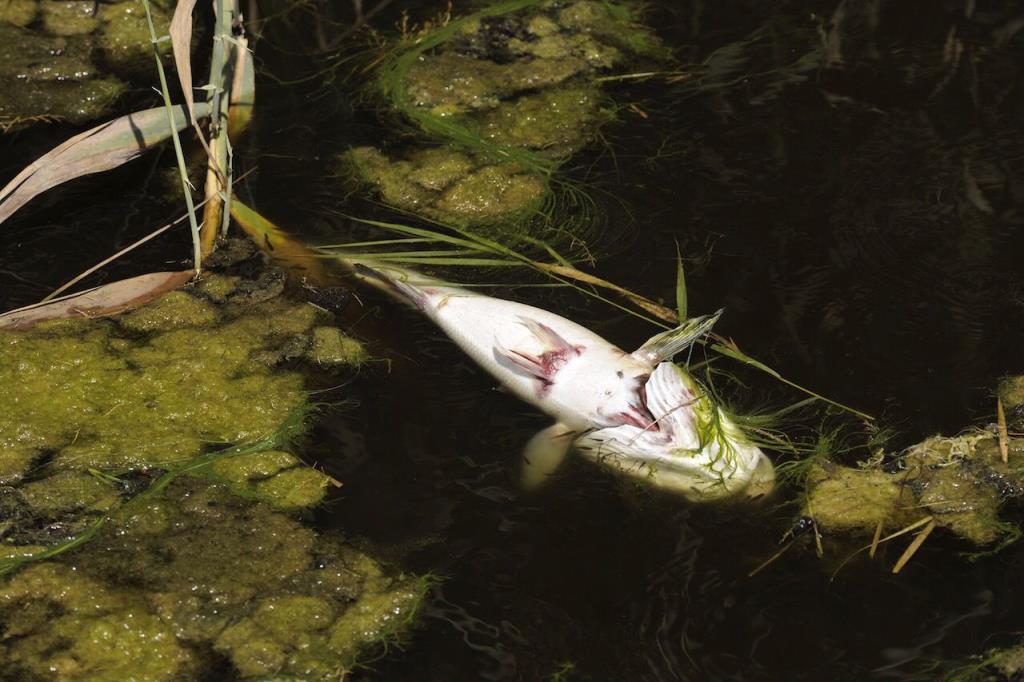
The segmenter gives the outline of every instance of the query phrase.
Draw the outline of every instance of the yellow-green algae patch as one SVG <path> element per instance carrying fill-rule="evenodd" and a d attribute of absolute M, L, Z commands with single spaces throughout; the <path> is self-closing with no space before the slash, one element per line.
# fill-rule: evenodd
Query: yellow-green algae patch
<path fill-rule="evenodd" d="M 514 162 L 487 163 L 474 156 L 448 148 L 430 148 L 411 152 L 404 160 L 391 160 L 373 147 L 358 147 L 342 156 L 349 168 L 365 181 L 375 186 L 387 204 L 455 225 L 465 225 L 485 223 L 516 215 L 525 216 L 542 205 L 548 193 L 546 181 Z"/>
<path fill-rule="evenodd" d="M 972 661 L 959 667 L 943 678 L 947 682 L 1010 682 L 1022 679 L 1024 675 L 1024 643 L 1005 648 L 988 650 L 983 656 L 978 656 Z"/>
<path fill-rule="evenodd" d="M 5 409 L 0 414 L 0 483 L 13 483 L 29 472 L 32 462 L 45 455 L 52 459 L 51 468 L 67 471 L 110 470 L 177 466 L 214 447 L 269 438 L 305 401 L 302 376 L 297 372 L 282 372 L 268 366 L 262 357 L 303 337 L 323 364 L 356 364 L 366 357 L 360 343 L 323 324 L 323 314 L 311 305 L 293 303 L 281 296 L 253 305 L 227 303 L 217 306 L 187 292 L 170 292 L 143 309 L 109 320 L 70 319 L 41 323 L 28 332 L 0 332 L 0 382 L 9 388 Z M 225 287 L 232 281 L 212 274 L 206 282 L 223 280 Z"/>
<path fill-rule="evenodd" d="M 264 501 L 279 509 L 299 509 L 316 505 L 325 497 L 329 479 L 319 472 L 304 466 L 300 460 L 290 453 L 275 450 L 238 457 L 228 457 L 215 462 L 211 467 L 212 473 L 228 483 L 233 492 Z"/>
<path fill-rule="evenodd" d="M 597 79 L 637 57 L 662 60 L 670 56 L 652 30 L 635 21 L 636 12 L 629 3 L 516 1 L 494 3 L 479 11 L 397 42 L 377 70 L 377 84 L 391 108 L 443 146 L 426 150 L 413 148 L 395 159 L 369 147 L 353 150 L 340 158 L 349 175 L 373 186 L 387 204 L 440 221 L 461 226 L 485 225 L 522 219 L 540 211 L 550 197 L 550 172 L 596 137 L 601 125 L 615 118 Z"/>
<path fill-rule="evenodd" d="M 826 461 L 815 463 L 807 478 L 807 491 L 803 513 L 813 518 L 821 533 L 871 537 L 880 523 L 887 534 L 929 518 L 938 526 L 974 544 L 982 546 L 1016 537 L 1020 531 L 998 517 L 1004 500 L 1024 496 L 1024 439 L 1009 439 L 1008 444 L 1008 462 L 1003 463 L 998 437 L 991 432 L 979 430 L 955 437 L 932 437 L 906 450 L 895 459 L 898 466 L 883 469 L 877 464 L 853 468 Z"/>
<path fill-rule="evenodd" d="M 0 0 L 0 23 L 8 23 L 20 27 L 28 26 L 34 20 L 38 10 L 36 0 Z"/>
<path fill-rule="evenodd" d="M 1012 431 L 1024 431 L 1024 376 L 1012 376 L 1003 379 L 1000 383 L 998 389 L 998 395 L 1004 411 L 1004 415 Z"/>
<path fill-rule="evenodd" d="M 307 353 L 307 358 L 317 365 L 325 367 L 361 365 L 369 359 L 369 355 L 364 346 L 354 339 L 345 335 L 335 327 L 322 326 L 314 329 L 312 345 Z"/>
<path fill-rule="evenodd" d="M 11 125 L 16 121 L 39 117 L 60 118 L 76 123 L 87 121 L 103 114 L 127 87 L 116 78 L 102 77 L 91 59 L 91 39 L 87 36 L 51 36 L 16 26 L 0 22 L 0 125 Z"/>
<path fill-rule="evenodd" d="M 104 116 L 128 87 L 121 78 L 153 78 L 153 49 L 142 5 L 135 0 L 111 3 L 97 3 L 86 0 L 0 0 L 0 127 L 8 129 L 42 120 L 62 119 L 74 123 L 82 123 Z M 150 2 L 158 34 L 167 31 L 170 15 L 164 2 Z M 164 40 L 156 47 L 164 55 L 170 55 L 170 42 Z"/>
<path fill-rule="evenodd" d="M 128 501 L 94 539 L 75 552 L 61 555 L 57 561 L 28 567 L 0 587 L 0 619 L 6 624 L 0 636 L 0 674 L 25 674 L 24 679 L 43 679 L 46 670 L 60 669 L 66 679 L 115 679 L 132 664 L 135 680 L 187 679 L 201 663 L 193 653 L 212 647 L 226 655 L 242 678 L 281 675 L 313 680 L 336 679 L 371 647 L 397 635 L 400 627 L 408 625 L 425 593 L 424 580 L 387 576 L 374 560 L 336 541 L 322 537 L 284 513 L 234 495 L 228 488 L 199 478 L 181 477 L 159 494 Z"/>
<path fill-rule="evenodd" d="M 57 473 L 50 477 L 28 483 L 17 488 L 21 497 L 32 511 L 40 515 L 50 515 L 78 510 L 105 512 L 119 506 L 120 498 L 111 482 L 91 473 L 69 470 L 64 470 Z"/>
<path fill-rule="evenodd" d="M 172 629 L 149 609 L 143 595 L 134 590 L 114 587 L 80 573 L 72 566 L 51 563 L 31 566 L 0 588 L 0 611 L 6 622 L 0 649 L 4 655 L 0 664 L 7 679 L 170 680 L 188 678 L 196 673 L 199 661 L 190 649 L 174 637 Z"/>
<path fill-rule="evenodd" d="M 48 0 L 41 3 L 43 28 L 50 34 L 63 36 L 88 34 L 93 32 L 99 25 L 97 14 L 99 4 L 88 0 Z"/>
<path fill-rule="evenodd" d="M 256 357 L 305 335 L 314 349 L 318 335 L 341 345 L 350 359 L 366 357 L 355 341 L 325 332 L 327 319 L 315 307 L 274 296 L 266 301 L 241 279 L 212 276 L 189 291 L 167 294 L 150 307 L 110 320 L 67 320 L 42 324 L 28 332 L 0 332 L 0 378 L 9 388 L 10 409 L 0 419 L 0 462 L 16 461 L 0 499 L 0 573 L 22 566 L 0 585 L 0 679 L 178 680 L 208 675 L 211 651 L 219 651 L 242 678 L 278 676 L 311 680 L 338 679 L 362 657 L 410 623 L 427 587 L 422 579 L 388 575 L 373 559 L 306 526 L 291 513 L 320 503 L 330 479 L 286 451 L 274 448 L 306 400 L 299 373 L 272 369 Z M 377 627 L 351 626 L 368 623 L 369 614 L 377 614 Z"/>

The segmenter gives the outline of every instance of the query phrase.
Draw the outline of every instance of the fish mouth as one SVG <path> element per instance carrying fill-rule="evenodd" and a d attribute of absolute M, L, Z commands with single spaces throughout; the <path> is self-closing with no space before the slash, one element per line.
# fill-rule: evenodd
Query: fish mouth
<path fill-rule="evenodd" d="M 658 421 L 654 417 L 648 405 L 648 401 L 646 389 L 646 383 L 651 375 L 647 374 L 636 377 L 639 384 L 637 391 L 639 399 L 639 405 L 630 402 L 629 406 L 633 413 L 628 415 L 627 423 L 642 429 L 652 431 L 660 431 Z"/>

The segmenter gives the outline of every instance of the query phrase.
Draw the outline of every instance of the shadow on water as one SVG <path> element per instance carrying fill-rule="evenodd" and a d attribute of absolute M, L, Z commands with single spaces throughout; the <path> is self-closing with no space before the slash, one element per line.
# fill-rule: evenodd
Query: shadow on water
<path fill-rule="evenodd" d="M 899 431 L 894 447 L 991 418 L 997 377 L 1024 370 L 1019 341 L 1024 324 L 1024 211 L 1024 16 L 1013 2 L 668 2 L 652 2 L 652 22 L 694 67 L 690 81 L 627 83 L 615 95 L 642 113 L 623 109 L 607 140 L 573 162 L 575 176 L 608 189 L 618 200 L 604 200 L 609 229 L 620 233 L 599 263 L 600 275 L 647 294 L 671 297 L 677 241 L 687 259 L 691 306 L 697 313 L 727 307 L 719 330 L 793 380 L 872 413 Z M 318 425 L 310 453 L 346 483 L 321 522 L 394 549 L 408 569 L 442 575 L 419 633 L 359 676 L 384 680 L 540 679 L 621 680 L 934 679 L 950 659 L 979 652 L 1024 627 L 1021 583 L 1024 551 L 1015 547 L 972 564 L 955 553 L 967 548 L 931 540 L 900 577 L 887 573 L 901 548 L 838 568 L 807 550 L 792 551 L 752 579 L 747 573 L 772 554 L 792 520 L 793 507 L 698 507 L 622 483 L 576 460 L 541 494 L 523 496 L 514 485 L 519 448 L 545 420 L 502 392 L 415 314 L 371 298 L 372 313 L 387 318 L 390 339 L 378 341 L 378 352 L 395 354 L 392 370 L 370 370 L 350 387 L 361 404 Z M 261 84 L 263 114 L 239 164 L 260 166 L 247 191 L 269 215 L 318 233 L 347 226 L 324 212 L 339 207 L 341 191 L 323 179 L 335 150 L 382 135 L 375 118 L 337 95 L 271 83 Z M 651 334 L 644 324 L 569 295 L 548 294 L 539 301 L 630 347 Z M 71 265 L 28 261 L 0 275 L 51 278 Z M 261 54 L 281 74 L 310 67 L 272 43 Z M 781 400 L 772 385 L 755 378 L 751 398 Z M 4 297 L 21 303 L 34 293 L 9 289 Z M 34 231 L 22 231 L 19 244 L 32 244 Z"/>

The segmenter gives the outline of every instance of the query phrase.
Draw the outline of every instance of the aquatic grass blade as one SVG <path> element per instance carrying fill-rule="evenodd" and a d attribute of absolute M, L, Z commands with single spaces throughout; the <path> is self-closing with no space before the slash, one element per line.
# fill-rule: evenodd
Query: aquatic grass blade
<path fill-rule="evenodd" d="M 787 379 L 774 369 L 740 351 L 734 343 L 722 339 L 723 343 L 712 344 L 711 349 L 730 358 L 751 366 L 770 375 L 777 380 L 791 387 L 801 391 L 813 397 L 857 416 L 867 421 L 874 421 L 874 417 L 868 414 L 828 398 Z"/>
<path fill-rule="evenodd" d="M 685 274 L 682 256 L 678 243 L 676 244 L 677 256 L 676 291 L 675 292 L 678 320 L 681 323 L 687 321 L 687 310 L 688 306 Z"/>
<path fill-rule="evenodd" d="M 133 159 L 170 137 L 167 113 L 163 106 L 129 114 L 102 124 L 70 138 L 25 168 L 0 191 L 0 224 L 34 197 L 54 187 L 76 178 L 116 168 Z M 173 123 L 178 131 L 188 125 L 188 115 L 183 106 L 173 107 Z M 209 106 L 197 105 L 197 116 L 204 117 L 209 114 Z"/>
<path fill-rule="evenodd" d="M 336 279 L 328 272 L 321 261 L 322 256 L 300 242 L 256 211 L 240 201 L 234 196 L 229 207 L 231 217 L 247 236 L 274 260 L 280 262 L 290 269 L 301 273 L 301 276 L 313 285 L 327 285 L 335 283 Z"/>

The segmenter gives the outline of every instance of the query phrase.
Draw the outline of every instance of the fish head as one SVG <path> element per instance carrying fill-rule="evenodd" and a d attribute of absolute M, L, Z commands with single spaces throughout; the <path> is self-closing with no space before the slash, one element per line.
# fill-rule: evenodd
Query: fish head
<path fill-rule="evenodd" d="M 592 431 L 578 440 L 577 449 L 585 456 L 628 476 L 644 479 L 655 486 L 679 493 L 692 500 L 703 501 L 739 496 L 760 497 L 770 492 L 774 485 L 774 468 L 770 460 L 744 434 L 685 371 L 672 363 L 660 363 L 640 393 L 644 398 L 644 406 L 658 428 L 644 428 L 628 423 Z"/>
<path fill-rule="evenodd" d="M 581 368 L 587 378 L 586 389 L 593 397 L 590 426 L 597 429 L 628 425 L 643 429 L 658 430 L 658 426 L 646 403 L 645 387 L 651 375 L 651 367 L 616 348 L 610 348 L 605 357 L 591 358 L 587 367 Z"/>

